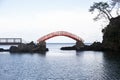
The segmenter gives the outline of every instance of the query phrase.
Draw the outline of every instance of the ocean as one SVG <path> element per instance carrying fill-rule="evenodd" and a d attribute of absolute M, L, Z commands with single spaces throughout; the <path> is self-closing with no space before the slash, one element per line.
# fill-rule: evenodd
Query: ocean
<path fill-rule="evenodd" d="M 0 80 L 120 80 L 120 54 L 116 52 L 110 52 L 92 51 L 80 51 L 78 52 L 74 50 L 67 51 L 63 51 L 59 49 L 62 47 L 75 45 L 72 43 L 47 43 L 47 47 L 49 48 L 49 51 L 45 53 L 47 54 L 32 53 L 28 53 L 20 54 L 18 53 L 12 54 L 8 52 L 0 52 Z M 0 46 L 0 47 L 9 48 L 9 46 Z"/>

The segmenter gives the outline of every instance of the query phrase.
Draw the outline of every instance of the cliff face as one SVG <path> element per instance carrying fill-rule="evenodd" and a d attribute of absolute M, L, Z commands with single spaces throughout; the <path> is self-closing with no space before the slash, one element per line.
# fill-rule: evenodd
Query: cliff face
<path fill-rule="evenodd" d="M 119 16 L 115 18 L 113 18 L 111 19 L 109 25 L 107 25 L 107 27 L 102 30 L 103 34 L 103 39 L 102 43 L 104 47 L 104 48 L 117 51 L 120 51 L 120 16 Z"/>

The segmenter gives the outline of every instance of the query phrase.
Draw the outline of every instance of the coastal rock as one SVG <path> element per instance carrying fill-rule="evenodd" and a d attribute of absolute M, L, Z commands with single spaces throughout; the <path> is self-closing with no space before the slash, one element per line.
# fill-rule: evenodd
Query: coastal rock
<path fill-rule="evenodd" d="M 44 42 L 39 42 L 36 46 L 34 49 L 33 47 L 33 51 L 36 52 L 41 52 L 48 51 L 48 48 L 46 48 L 46 42 L 42 41 Z"/>
<path fill-rule="evenodd" d="M 22 44 L 24 43 L 18 45 L 18 47 L 16 46 L 11 46 L 10 49 L 11 54 L 12 53 L 17 53 L 15 52 L 20 53 L 33 53 L 37 52 L 35 53 L 45 52 L 49 50 L 46 48 L 46 43 L 45 42 L 41 42 L 37 44 L 36 45 L 33 41 L 31 42 L 26 44 Z"/>
<path fill-rule="evenodd" d="M 120 16 L 119 16 L 115 18 L 113 18 L 111 19 L 109 25 L 106 26 L 108 27 L 106 27 L 102 30 L 103 34 L 103 39 L 102 43 L 105 49 L 107 49 L 115 51 L 120 51 Z"/>
<path fill-rule="evenodd" d="M 0 52 L 4 51 L 4 49 L 2 48 L 0 48 Z"/>
<path fill-rule="evenodd" d="M 95 42 L 89 46 L 91 50 L 96 51 L 103 51 L 104 49 L 102 45 L 103 44 L 99 42 Z"/>
<path fill-rule="evenodd" d="M 69 47 L 71 46 L 67 47 L 61 47 L 61 50 L 76 50 L 76 47 L 74 46 Z"/>
<path fill-rule="evenodd" d="M 98 42 L 94 42 L 94 43 L 88 46 L 89 45 L 83 45 L 80 47 L 79 45 L 79 48 L 76 48 L 76 45 L 75 45 L 71 47 L 62 47 L 61 50 L 70 50 L 83 51 L 91 51 L 89 50 L 95 51 L 99 51 L 104 50 L 103 45 L 102 47 L 102 43 Z"/>
<path fill-rule="evenodd" d="M 83 42 L 77 41 L 75 45 L 70 47 L 62 47 L 61 50 L 79 50 L 85 46 Z"/>
<path fill-rule="evenodd" d="M 73 47 L 77 48 L 75 49 L 78 50 L 83 47 L 85 46 L 83 42 L 79 41 L 77 41 L 75 45 Z"/>
<path fill-rule="evenodd" d="M 11 53 L 15 52 L 19 52 L 19 51 L 18 47 L 14 46 L 11 46 L 9 50 L 10 50 Z"/>

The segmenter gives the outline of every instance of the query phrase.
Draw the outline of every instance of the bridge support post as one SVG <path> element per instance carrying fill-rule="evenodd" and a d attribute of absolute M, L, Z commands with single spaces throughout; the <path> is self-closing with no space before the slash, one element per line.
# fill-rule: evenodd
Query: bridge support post
<path fill-rule="evenodd" d="M 6 37 L 6 43 L 8 43 L 8 39 Z"/>
<path fill-rule="evenodd" d="M 75 46 L 78 51 L 81 47 L 84 47 L 84 43 L 81 41 L 77 41 Z"/>
<path fill-rule="evenodd" d="M 16 39 L 13 39 L 14 44 L 16 41 Z"/>
<path fill-rule="evenodd" d="M 44 41 L 42 41 L 38 43 L 37 46 L 38 46 L 40 51 L 46 51 L 47 47 L 46 49 L 46 42 Z"/>

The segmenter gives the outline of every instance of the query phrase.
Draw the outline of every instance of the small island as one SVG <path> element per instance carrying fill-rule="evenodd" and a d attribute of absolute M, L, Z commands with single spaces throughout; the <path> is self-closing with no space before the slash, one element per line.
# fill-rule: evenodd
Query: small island
<path fill-rule="evenodd" d="M 46 42 L 42 42 L 35 44 L 32 40 L 30 43 L 26 43 L 25 45 L 25 43 L 21 43 L 16 46 L 11 46 L 9 49 L 5 49 L 1 48 L 0 51 L 9 51 L 11 53 L 44 53 L 49 50 L 48 49 L 47 47 L 46 49 Z"/>

